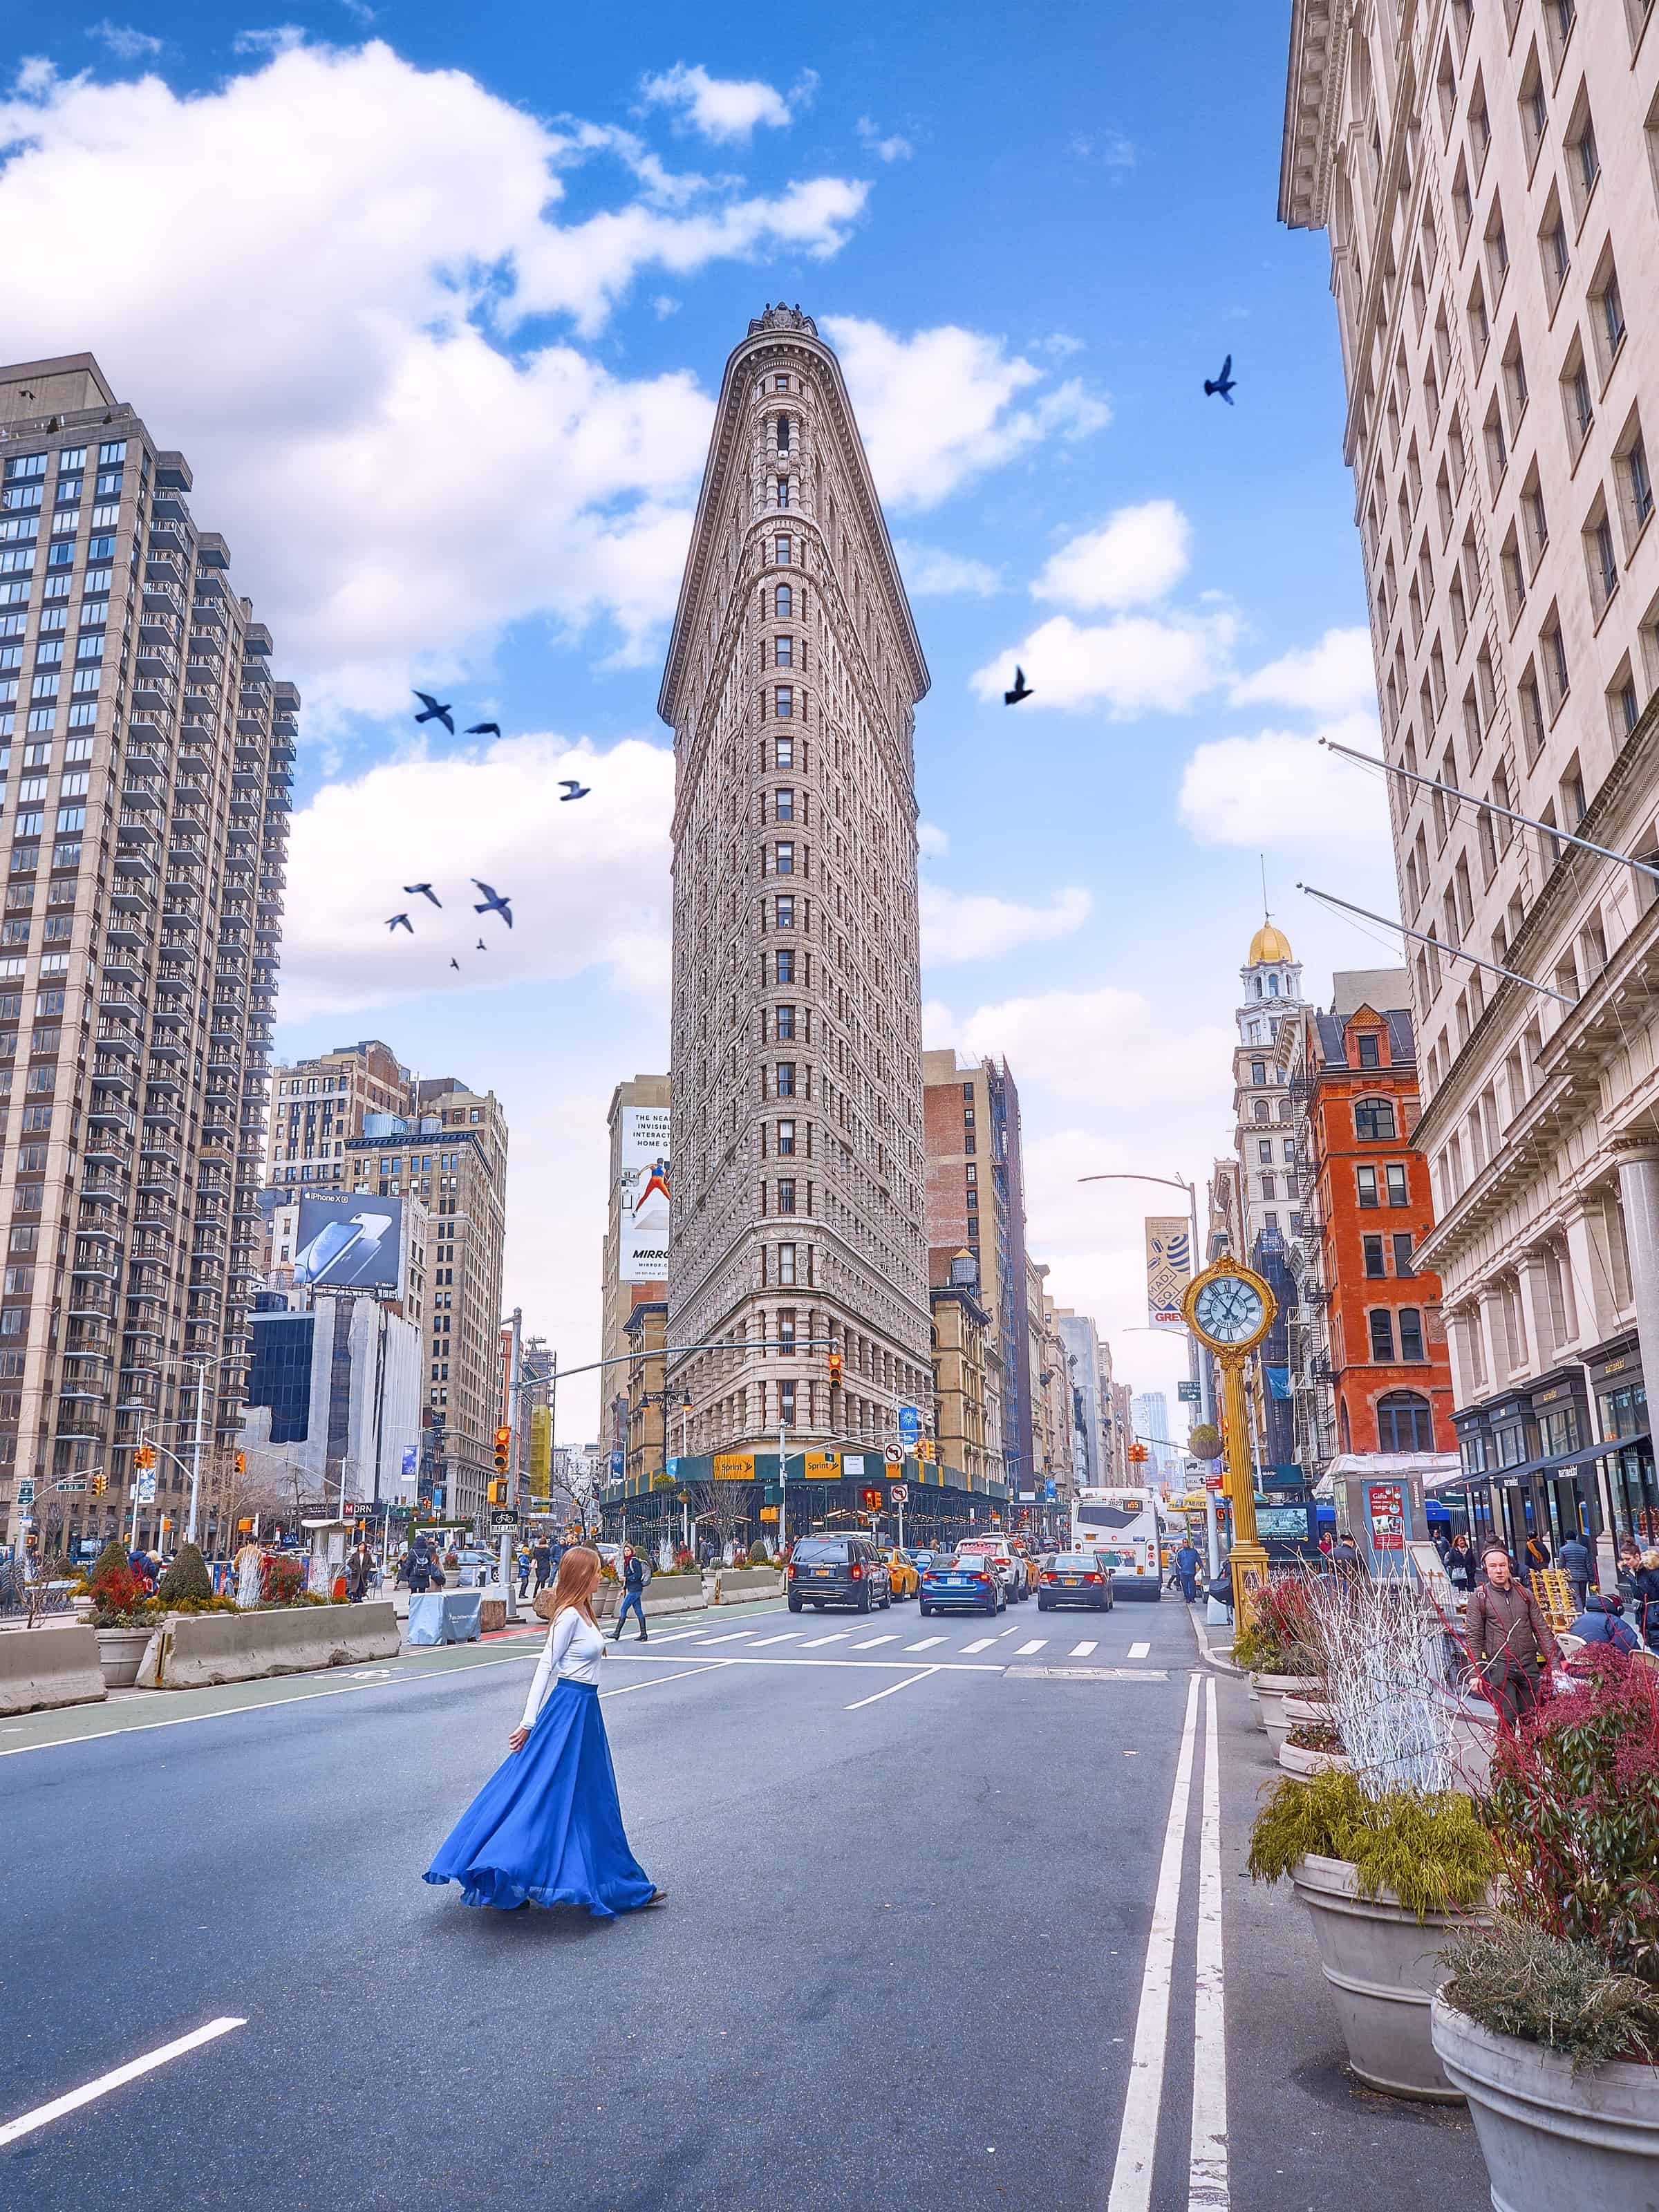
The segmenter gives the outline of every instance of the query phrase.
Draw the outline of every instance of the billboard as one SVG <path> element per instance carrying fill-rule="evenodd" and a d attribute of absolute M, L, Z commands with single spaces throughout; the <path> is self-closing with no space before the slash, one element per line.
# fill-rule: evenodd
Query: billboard
<path fill-rule="evenodd" d="M 550 1489 L 552 1451 L 552 1416 L 550 1408 L 544 1404 L 532 1407 L 530 1423 L 530 1488 L 534 1496 L 546 1498 Z"/>
<path fill-rule="evenodd" d="M 662 1283 L 667 1279 L 671 1208 L 670 1188 L 671 1162 L 670 1111 L 667 1108 L 631 1107 L 623 1110 L 621 1135 L 618 1279 L 624 1283 Z"/>
<path fill-rule="evenodd" d="M 1182 1217 L 1146 1217 L 1145 1222 L 1149 1326 L 1156 1329 L 1184 1329 L 1181 1307 L 1191 1275 L 1191 1237 L 1188 1219 Z"/>
<path fill-rule="evenodd" d="M 360 1193 L 350 1195 L 301 1195 L 299 1200 L 294 1267 L 295 1284 L 325 1291 L 349 1291 L 386 1298 L 401 1297 L 404 1285 L 405 1230 L 402 1200 Z"/>

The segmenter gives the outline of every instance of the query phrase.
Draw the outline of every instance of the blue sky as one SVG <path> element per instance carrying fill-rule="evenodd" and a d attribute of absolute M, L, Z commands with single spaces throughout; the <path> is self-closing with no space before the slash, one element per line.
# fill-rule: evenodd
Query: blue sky
<path fill-rule="evenodd" d="M 765 300 L 799 301 L 842 351 L 934 676 L 918 720 L 930 1042 L 1007 1051 L 1025 1102 L 1033 1244 L 1060 1300 L 1096 1314 L 1138 1388 L 1171 1382 L 1178 1349 L 1140 1334 L 1139 1218 L 1158 1194 L 1078 1190 L 1075 1176 L 1107 1167 L 1201 1175 L 1228 1139 L 1231 1016 L 1266 856 L 1273 904 L 1322 995 L 1332 966 L 1375 965 L 1384 949 L 1296 894 L 1297 877 L 1392 903 L 1377 787 L 1317 750 L 1321 728 L 1368 739 L 1373 710 L 1323 243 L 1275 222 L 1286 11 L 1218 8 L 1175 36 L 1166 12 L 1116 4 L 991 11 L 795 9 L 300 7 L 270 23 L 178 4 L 117 12 L 27 4 L 9 10 L 0 215 L 11 357 L 89 348 L 160 436 L 191 457 L 198 521 L 220 530 L 306 701 L 279 1042 L 289 1053 L 379 1034 L 415 1066 L 496 1088 L 514 1129 L 508 1290 L 574 1364 L 597 1339 L 605 1102 L 615 1079 L 665 1056 L 667 757 L 654 708 L 662 649 L 723 358 Z M 416 731 L 406 710 L 416 682 L 502 726 L 501 746 Z M 475 872 L 516 892 L 520 927 L 479 955 L 463 895 Z M 382 927 L 413 878 L 437 880 L 449 903 L 414 942 Z M 1231 411 L 1200 390 L 1229 349 L 1240 382 Z M 1017 655 L 1037 696 L 1011 714 L 999 690 Z M 594 796 L 562 811 L 552 779 L 574 767 Z"/>

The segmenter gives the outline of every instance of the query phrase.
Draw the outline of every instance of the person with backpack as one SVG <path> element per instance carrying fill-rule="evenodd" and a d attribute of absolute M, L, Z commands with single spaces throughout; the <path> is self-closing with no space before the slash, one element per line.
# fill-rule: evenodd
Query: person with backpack
<path fill-rule="evenodd" d="M 1586 1598 L 1593 1567 L 1590 1553 L 1581 1534 L 1575 1530 L 1564 1538 L 1557 1553 L 1557 1564 L 1568 1577 L 1576 1613 L 1582 1613 L 1586 1610 Z"/>
<path fill-rule="evenodd" d="M 1640 1641 L 1634 1629 L 1622 1619 L 1623 1602 L 1617 1595 L 1589 1595 L 1583 1608 L 1571 1623 L 1568 1632 L 1580 1638 L 1586 1645 L 1603 1644 L 1629 1654 L 1640 1649 Z"/>
<path fill-rule="evenodd" d="M 1197 1575 L 1201 1564 L 1200 1556 L 1188 1536 L 1176 1552 L 1174 1564 L 1182 1596 L 1188 1604 L 1197 1601 Z"/>
<path fill-rule="evenodd" d="M 1553 1631 L 1532 1591 L 1516 1577 L 1506 1546 L 1490 1540 L 1480 1555 L 1483 1577 L 1470 1597 L 1463 1626 L 1468 1656 L 1501 1718 L 1511 1726 L 1539 1703 L 1540 1676 L 1560 1662 Z"/>
<path fill-rule="evenodd" d="M 630 1608 L 635 1613 L 639 1626 L 638 1641 L 649 1640 L 643 1610 L 643 1590 L 650 1577 L 647 1565 L 630 1544 L 624 1547 L 622 1564 L 622 1595 L 611 1641 L 620 1641 L 623 1624 Z"/>

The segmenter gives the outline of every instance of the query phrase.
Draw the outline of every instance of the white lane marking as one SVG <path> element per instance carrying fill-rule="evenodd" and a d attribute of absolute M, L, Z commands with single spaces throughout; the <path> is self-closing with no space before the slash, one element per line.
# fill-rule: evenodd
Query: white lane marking
<path fill-rule="evenodd" d="M 758 1639 L 751 1646 L 751 1651 L 785 1642 L 797 1639 L 804 1634 L 804 1631 L 791 1631 Z"/>
<path fill-rule="evenodd" d="M 705 1636 L 708 1632 L 706 1628 L 695 1628 L 657 1633 L 653 1639 L 662 1643 Z"/>
<path fill-rule="evenodd" d="M 890 1633 L 862 1640 L 854 1644 L 851 1648 L 856 1650 L 864 1650 L 896 1641 L 896 1637 Z"/>
<path fill-rule="evenodd" d="M 1021 1632 L 1017 1626 L 1010 1626 L 998 1633 L 1001 1638 Z"/>
<path fill-rule="evenodd" d="M 185 2035 L 123 2065 L 82 2087 L 20 2116 L 0 2128 L 0 2146 L 7 2145 L 134 2080 L 247 2023 L 245 2019 L 228 2016 L 215 2019 Z"/>
<path fill-rule="evenodd" d="M 1073 1657 L 1085 1657 L 1092 1654 L 1097 1648 L 1097 1642 L 1094 1640 L 1085 1640 L 1080 1642 L 1073 1647 L 1070 1656 Z"/>
<path fill-rule="evenodd" d="M 928 1679 L 939 1669 L 935 1667 L 928 1667 L 878 1692 L 855 1701 L 846 1707 L 846 1711 L 854 1711 L 890 1696 L 918 1682 Z"/>
<path fill-rule="evenodd" d="M 1140 1641 L 1131 1644 L 1126 1655 L 1130 1660 L 1144 1658 L 1149 1656 L 1151 1649 L 1150 1642 Z"/>
<path fill-rule="evenodd" d="M 986 1636 L 961 1647 L 963 1654 L 972 1654 L 988 1649 L 994 1639 Z"/>
<path fill-rule="evenodd" d="M 1200 1686 L 1198 1677 L 1191 1678 L 1150 1927 L 1130 2069 L 1107 2212 L 1148 2212 L 1166 2058 L 1174 1951 Z"/>
<path fill-rule="evenodd" d="M 844 1640 L 852 1632 L 843 1631 L 808 1639 L 802 1646 L 803 1650 L 813 1650 L 827 1644 Z"/>
<path fill-rule="evenodd" d="M 599 1692 L 602 1699 L 631 1692 L 647 1686 L 654 1686 L 679 1679 L 686 1679 L 719 1670 L 731 1662 L 724 1661 L 712 1661 L 708 1664 L 665 1676 L 648 1677 L 641 1681 Z"/>
<path fill-rule="evenodd" d="M 1194 1981 L 1194 2045 L 1188 2212 L 1228 2212 L 1230 2203 L 1222 1881 L 1220 1860 L 1221 1815 L 1215 1684 L 1211 1678 L 1204 1683 L 1204 1765 L 1200 1834 L 1197 1940 Z"/>
<path fill-rule="evenodd" d="M 936 1647 L 945 1640 L 944 1637 L 939 1635 L 931 1635 L 905 1646 L 907 1652 L 916 1652 Z"/>
<path fill-rule="evenodd" d="M 1017 1648 L 1015 1656 L 1024 1657 L 1032 1655 L 1044 1648 L 1048 1640 L 1042 1637 L 1028 1641 Z"/>
<path fill-rule="evenodd" d="M 705 1649 L 712 1645 L 738 1640 L 744 1640 L 752 1637 L 754 1632 L 747 1630 L 724 1632 L 720 1635 L 704 1637 L 703 1645 Z"/>

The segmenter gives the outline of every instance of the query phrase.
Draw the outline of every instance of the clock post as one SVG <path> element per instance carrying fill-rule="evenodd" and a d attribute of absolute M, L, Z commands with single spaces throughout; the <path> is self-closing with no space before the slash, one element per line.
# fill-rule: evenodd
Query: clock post
<path fill-rule="evenodd" d="M 1250 1354 L 1269 1333 L 1278 1309 L 1270 1285 L 1254 1272 L 1225 1255 L 1193 1279 L 1182 1305 L 1187 1325 L 1214 1357 L 1221 1370 L 1226 1492 L 1232 1506 L 1232 1541 L 1230 1556 L 1237 1628 L 1253 1626 L 1267 1577 L 1267 1557 L 1258 1538 L 1255 1507 L 1255 1473 L 1244 1371 Z"/>

